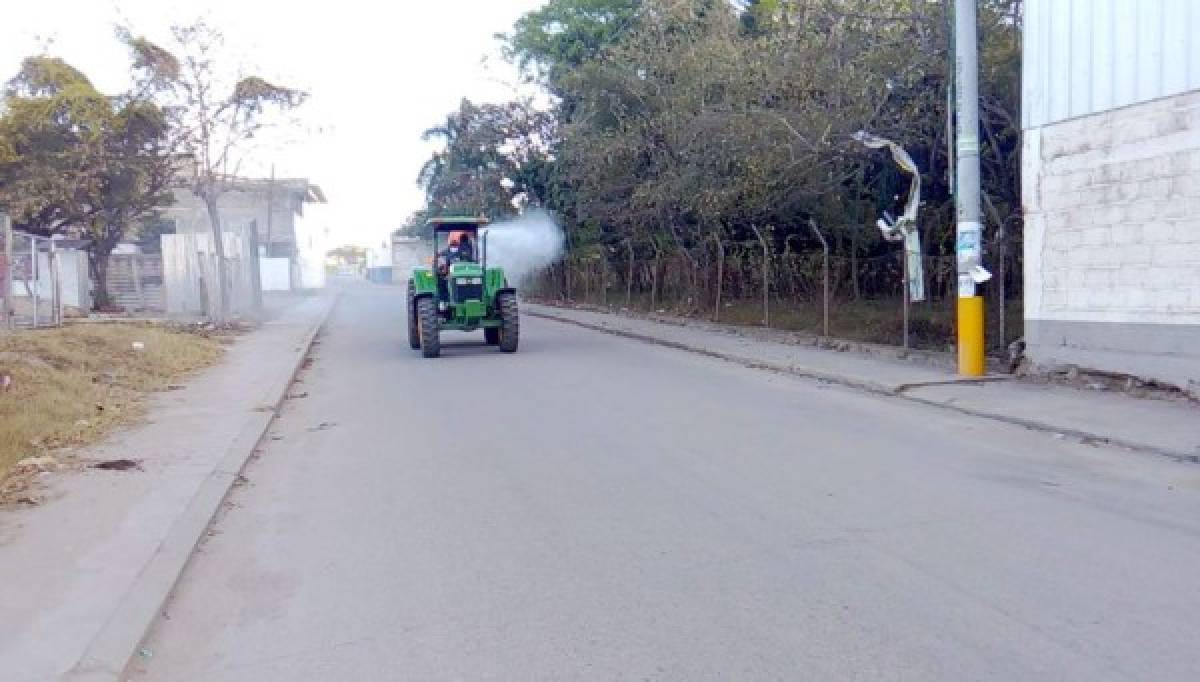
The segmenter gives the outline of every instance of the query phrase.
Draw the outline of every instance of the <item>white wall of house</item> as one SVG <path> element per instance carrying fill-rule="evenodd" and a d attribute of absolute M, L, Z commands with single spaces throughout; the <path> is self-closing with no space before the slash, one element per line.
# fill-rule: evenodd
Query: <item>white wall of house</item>
<path fill-rule="evenodd" d="M 433 250 L 431 245 L 415 237 L 392 237 L 391 254 L 393 269 L 393 282 L 406 282 L 411 275 L 413 268 L 423 263 L 427 263 L 429 258 L 432 254 Z"/>
<path fill-rule="evenodd" d="M 287 258 L 274 258 L 260 257 L 260 273 L 263 291 L 287 291 L 292 289 L 292 283 L 291 260 Z"/>
<path fill-rule="evenodd" d="M 265 246 L 269 241 L 279 246 L 292 244 L 294 207 L 283 188 L 276 188 L 273 200 L 269 202 L 267 192 L 259 182 L 251 189 L 233 188 L 223 193 L 217 200 L 223 226 L 244 228 L 252 224 L 256 225 L 259 244 Z M 175 203 L 162 211 L 163 217 L 174 221 L 177 233 L 198 233 L 207 234 L 211 232 L 207 209 L 202 201 L 189 190 L 177 188 L 174 193 Z"/>
<path fill-rule="evenodd" d="M 1023 200 L 1025 215 L 1025 306 L 1027 354 L 1042 367 L 1070 365 L 1141 376 L 1200 392 L 1200 37 L 1200 4 L 1185 0 L 1028 0 L 1026 6 L 1023 100 Z"/>
<path fill-rule="evenodd" d="M 296 219 L 296 255 L 297 271 L 296 276 L 298 288 L 312 289 L 325 287 L 326 275 L 324 263 L 325 255 L 332 247 L 331 230 L 329 226 L 326 206 L 321 204 L 306 205 L 305 215 Z"/>

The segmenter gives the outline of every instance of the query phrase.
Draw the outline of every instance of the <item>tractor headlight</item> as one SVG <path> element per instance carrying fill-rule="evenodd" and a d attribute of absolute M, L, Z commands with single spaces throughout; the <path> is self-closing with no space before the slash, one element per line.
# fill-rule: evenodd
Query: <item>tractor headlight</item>
<path fill-rule="evenodd" d="M 458 285 L 467 285 L 471 282 L 469 278 L 456 278 L 455 283 Z"/>
<path fill-rule="evenodd" d="M 483 281 L 481 277 L 474 277 L 476 278 L 472 278 L 470 283 L 474 285 L 480 285 L 484 282 Z"/>

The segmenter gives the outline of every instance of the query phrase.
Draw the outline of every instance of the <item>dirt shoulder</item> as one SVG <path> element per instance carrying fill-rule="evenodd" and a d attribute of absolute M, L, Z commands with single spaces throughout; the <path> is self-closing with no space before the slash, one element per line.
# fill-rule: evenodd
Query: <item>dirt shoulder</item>
<path fill-rule="evenodd" d="M 168 389 L 185 375 L 214 363 L 223 353 L 222 337 L 184 327 L 160 324 L 114 322 L 73 324 L 61 328 L 0 333 L 0 504 L 37 501 L 28 491 L 29 485 L 40 473 L 64 466 L 63 448 L 93 443 L 116 426 L 134 420 L 142 413 L 145 394 Z"/>

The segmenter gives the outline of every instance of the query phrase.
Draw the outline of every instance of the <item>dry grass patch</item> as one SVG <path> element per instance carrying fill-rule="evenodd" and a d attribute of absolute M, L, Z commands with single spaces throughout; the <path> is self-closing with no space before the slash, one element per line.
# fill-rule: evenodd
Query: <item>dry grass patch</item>
<path fill-rule="evenodd" d="M 23 487 L 15 478 L 27 478 L 55 464 L 43 457 L 14 468 L 18 461 L 45 455 L 48 450 L 69 445 L 82 445 L 96 440 L 116 424 L 127 422 L 142 412 L 141 396 L 149 392 L 164 389 L 183 375 L 213 363 L 222 353 L 220 340 L 164 325 L 141 323 L 74 324 L 61 328 L 0 333 L 0 482 L 0 499 Z"/>

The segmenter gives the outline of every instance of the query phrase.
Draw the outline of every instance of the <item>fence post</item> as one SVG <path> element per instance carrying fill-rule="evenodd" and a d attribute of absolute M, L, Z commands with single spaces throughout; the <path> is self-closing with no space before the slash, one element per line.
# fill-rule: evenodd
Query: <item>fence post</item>
<path fill-rule="evenodd" d="M 988 214 L 997 227 L 994 237 L 994 243 L 999 260 L 997 276 L 993 278 L 993 284 L 997 287 L 998 321 L 998 348 L 1002 353 L 1006 348 L 1006 272 L 1007 242 L 1006 221 L 1002 219 L 990 196 L 985 191 L 982 195 L 983 202 Z"/>
<path fill-rule="evenodd" d="M 652 313 L 657 307 L 657 300 L 660 288 L 659 275 L 661 255 L 661 248 L 656 239 L 652 241 L 654 248 L 654 257 L 652 262 L 651 285 L 651 306 L 650 306 Z"/>
<path fill-rule="evenodd" d="M 61 266 L 57 249 L 53 240 L 51 240 L 48 255 L 48 262 L 50 271 L 51 283 L 52 311 L 52 324 L 56 326 L 61 326 L 64 317 L 63 312 L 61 280 Z"/>
<path fill-rule="evenodd" d="M 31 295 L 32 307 L 32 327 L 37 328 L 39 324 L 40 290 L 40 278 L 36 238 L 31 235 L 28 239 L 30 246 L 30 265 L 29 276 L 32 283 Z"/>
<path fill-rule="evenodd" d="M 626 282 L 626 287 L 625 306 L 627 309 L 631 307 L 631 301 L 634 272 L 634 252 L 632 239 L 626 239 L 626 244 L 628 251 L 628 260 Z"/>
<path fill-rule="evenodd" d="M 998 270 L 996 279 L 998 306 L 998 329 L 999 351 L 1004 352 L 1007 347 L 1007 335 L 1006 324 L 1007 312 L 1006 289 L 1007 236 L 1003 224 L 997 232 Z"/>
<path fill-rule="evenodd" d="M 600 284 L 602 292 L 602 300 L 603 304 L 607 309 L 608 305 L 608 256 L 606 251 L 602 251 L 601 254 L 600 265 L 601 271 L 600 280 Z"/>
<path fill-rule="evenodd" d="M 830 255 L 829 246 L 827 241 L 819 229 L 815 221 L 810 217 L 809 225 L 818 238 L 822 246 L 823 252 L 823 336 L 830 337 L 830 320 L 829 316 L 830 302 L 830 278 L 829 263 Z"/>
<path fill-rule="evenodd" d="M 717 247 L 717 275 L 713 321 L 718 323 L 722 302 L 722 298 L 724 278 L 724 271 L 725 249 L 719 233 L 714 233 L 714 237 Z"/>
<path fill-rule="evenodd" d="M 762 282 L 763 286 L 763 325 L 768 328 L 771 326 L 770 321 L 769 293 L 770 287 L 770 259 L 769 255 L 768 244 L 758 227 L 751 224 L 751 228 L 761 244 L 763 252 Z"/>
<path fill-rule="evenodd" d="M 7 213 L 0 211 L 0 237 L 4 239 L 3 274 L 2 290 L 3 296 L 0 300 L 0 312 L 4 317 L 4 326 L 9 329 L 13 329 L 15 321 L 12 296 L 13 286 L 13 234 L 11 220 Z"/>

